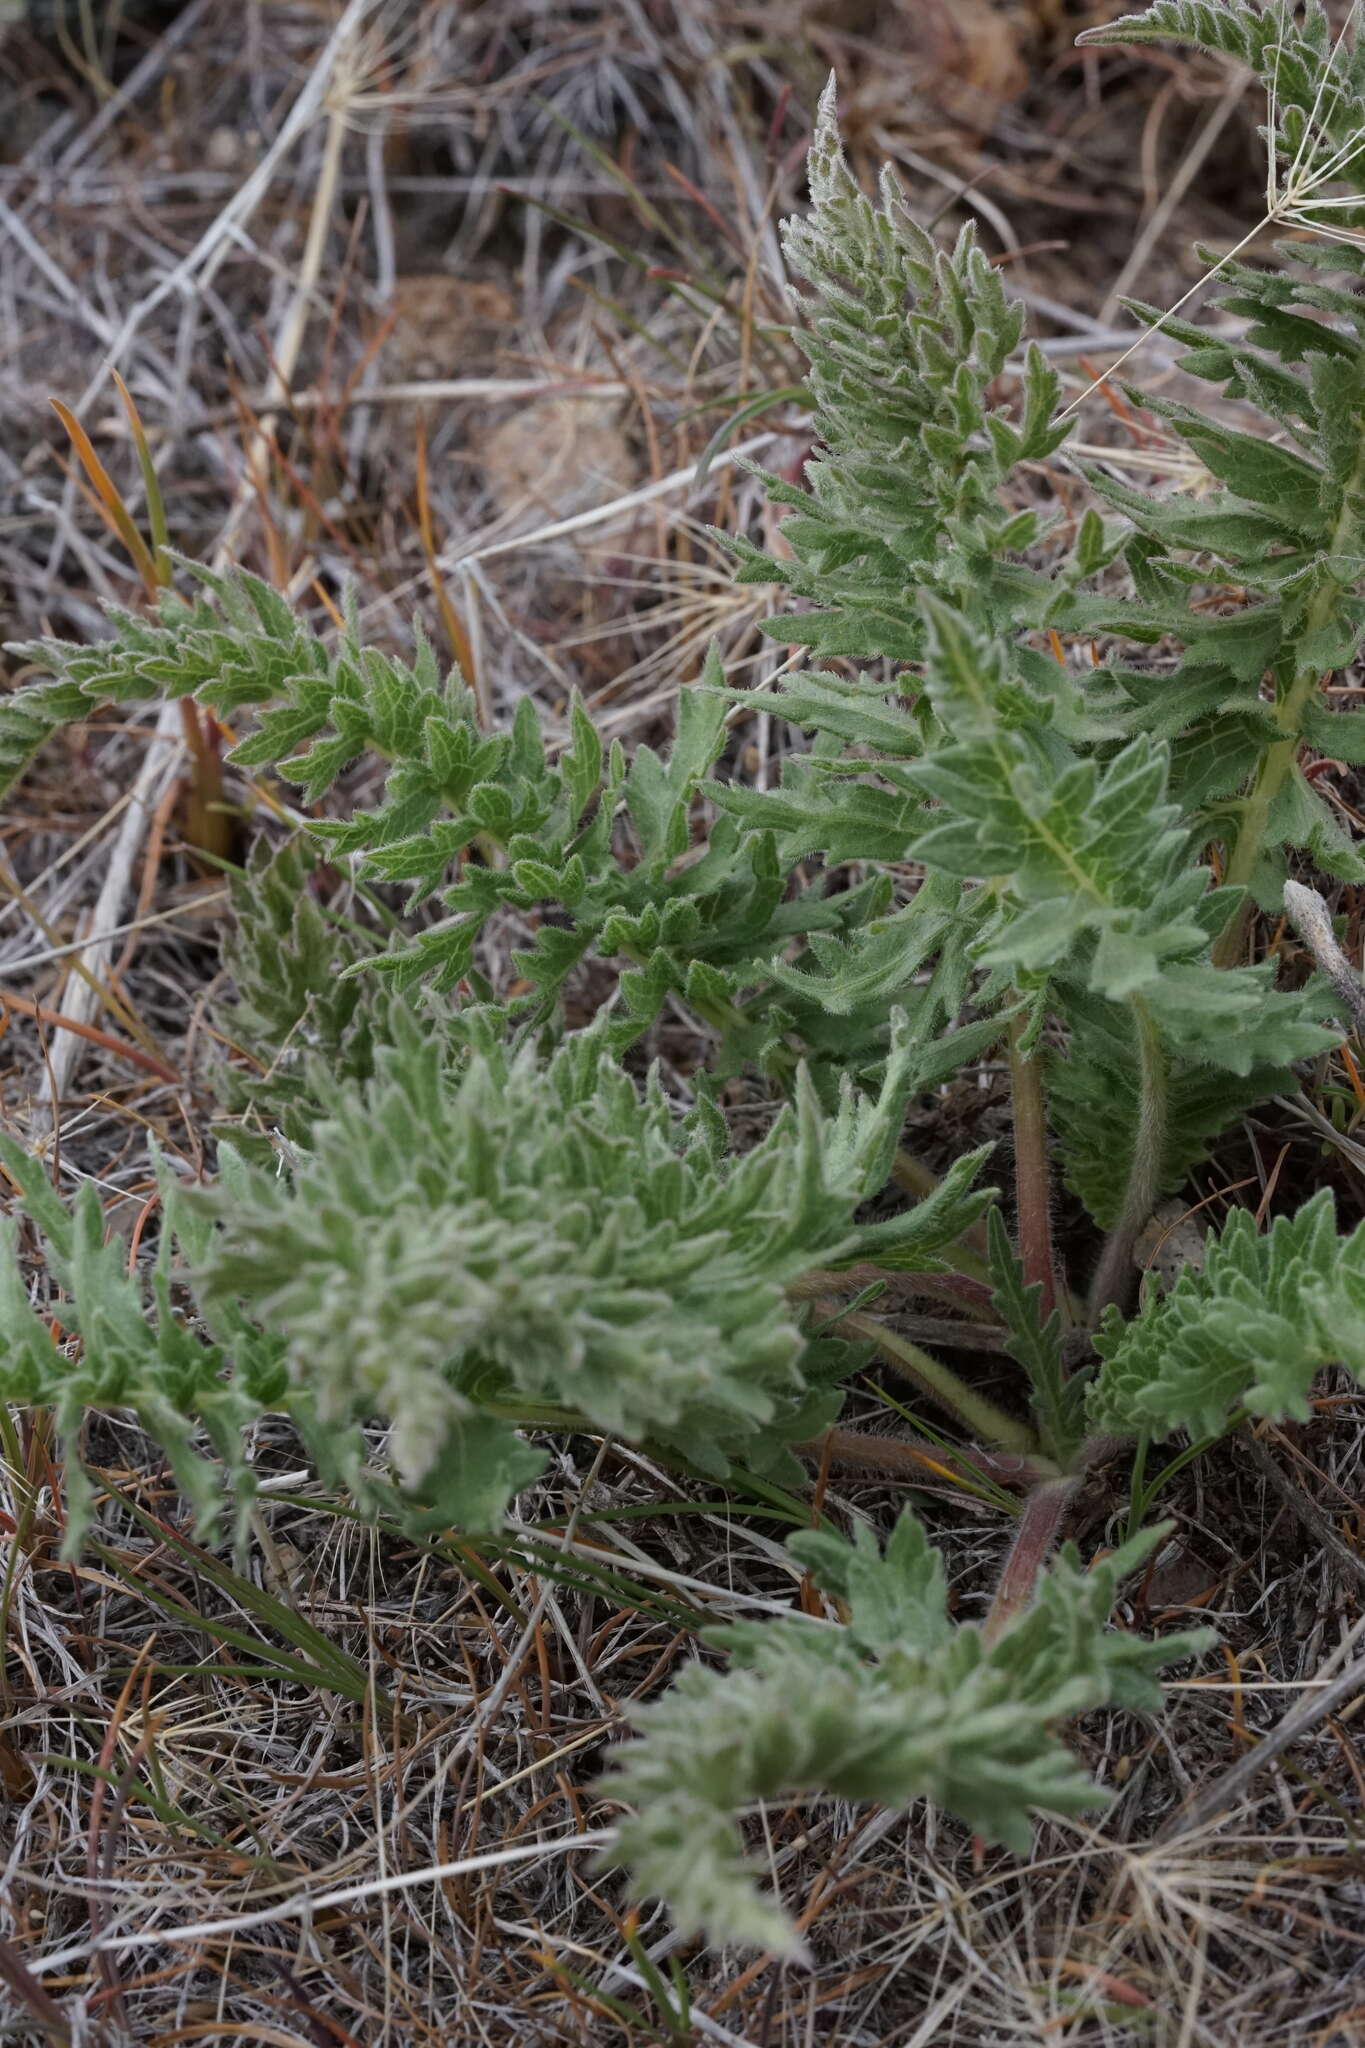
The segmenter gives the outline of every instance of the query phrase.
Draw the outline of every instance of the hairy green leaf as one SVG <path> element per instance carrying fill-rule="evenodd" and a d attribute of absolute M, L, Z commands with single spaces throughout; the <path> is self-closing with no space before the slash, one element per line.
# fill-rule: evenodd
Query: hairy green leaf
<path fill-rule="evenodd" d="M 849 1611 L 842 1629 L 803 1616 L 715 1630 L 711 1639 L 732 1653 L 728 1673 L 693 1665 L 660 1702 L 635 1710 L 640 1737 L 621 1751 L 606 1789 L 631 1805 L 612 1856 L 628 1865 L 637 1891 L 664 1897 L 683 1931 L 791 1955 L 802 1946 L 780 1903 L 759 1888 L 761 1867 L 748 1858 L 736 1816 L 752 1802 L 822 1794 L 898 1808 L 929 1797 L 975 1831 L 1027 1854 L 1035 1809 L 1076 1815 L 1105 1801 L 1056 1733 L 1059 1722 L 1108 1703 L 1151 1708 L 1159 1700 L 1156 1671 L 1206 1644 L 1203 1631 L 1151 1643 L 1105 1628 L 1119 1584 L 1161 1537 L 1151 1530 L 1085 1572 L 1074 1550 L 1065 1551 L 1042 1576 L 1033 1605 L 990 1644 L 976 1626 L 947 1620 L 943 1571 L 918 1521 L 905 1511 L 881 1555 L 863 1530 L 855 1546 L 809 1532 L 791 1540 L 791 1550 Z"/>

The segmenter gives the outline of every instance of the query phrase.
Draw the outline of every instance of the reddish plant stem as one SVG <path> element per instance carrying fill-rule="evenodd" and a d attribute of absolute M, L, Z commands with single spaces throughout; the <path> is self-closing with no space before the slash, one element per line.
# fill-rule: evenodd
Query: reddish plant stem
<path fill-rule="evenodd" d="M 182 729 L 191 765 L 191 775 L 186 798 L 184 829 L 188 845 L 222 859 L 231 851 L 233 823 L 224 808 L 222 768 L 215 727 L 207 713 L 202 717 L 192 698 L 180 698 Z"/>
<path fill-rule="evenodd" d="M 951 1272 L 933 1274 L 903 1273 L 865 1263 L 837 1270 L 812 1268 L 787 1286 L 786 1293 L 791 1300 L 812 1299 L 845 1290 L 858 1291 L 880 1282 L 889 1296 L 926 1297 L 976 1315 L 996 1326 L 996 1331 L 987 1334 L 996 1337 L 1000 1321 L 992 1306 L 990 1288 L 970 1277 Z"/>
<path fill-rule="evenodd" d="M 974 1447 L 968 1451 L 915 1438 L 891 1437 L 834 1426 L 827 1428 L 819 1438 L 794 1446 L 801 1455 L 826 1458 L 832 1468 L 909 1480 L 924 1480 L 926 1469 L 960 1471 L 963 1476 L 1010 1488 L 1036 1487 L 1050 1476 L 1044 1462 Z"/>
<path fill-rule="evenodd" d="M 942 1272 L 934 1275 L 905 1276 L 914 1279 L 918 1291 L 927 1297 L 995 1322 L 1000 1320 L 994 1307 L 992 1291 L 987 1284 L 968 1275 L 955 1272 Z"/>
<path fill-rule="evenodd" d="M 1070 1475 L 1044 1481 L 1027 1498 L 1011 1544 L 983 1630 L 986 1643 L 994 1642 L 1016 1616 L 1030 1605 L 1039 1576 L 1058 1541 L 1069 1507 L 1080 1483 L 1079 1475 Z"/>
<path fill-rule="evenodd" d="M 125 1043 L 98 1027 L 65 1016 L 32 999 L 0 989 L 0 1009 L 12 1011 L 30 1018 L 47 1028 L 65 1030 L 141 1067 L 167 1083 L 178 1087 L 184 1085 L 184 1079 L 175 1069 L 139 1047 Z"/>

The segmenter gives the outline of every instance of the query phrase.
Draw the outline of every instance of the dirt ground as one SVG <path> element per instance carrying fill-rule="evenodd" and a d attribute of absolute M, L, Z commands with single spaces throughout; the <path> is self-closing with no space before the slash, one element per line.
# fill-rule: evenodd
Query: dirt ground
<path fill-rule="evenodd" d="M 373 640 L 408 648 L 416 617 L 501 722 L 529 691 L 553 726 L 576 685 L 611 738 L 658 741 L 713 639 L 734 679 L 769 672 L 768 592 L 735 586 L 709 528 L 764 534 L 767 511 L 742 456 L 791 471 L 806 452 L 775 221 L 799 205 L 814 99 L 831 68 L 859 172 L 893 160 L 927 221 L 971 218 L 1077 394 L 1122 347 L 1125 292 L 1170 305 L 1201 275 L 1196 243 L 1230 246 L 1257 217 L 1264 173 L 1254 100 L 1225 68 L 1160 49 L 1077 52 L 1075 33 L 1124 10 L 1103 0 L 494 0 L 10 0 L 0 22 L 0 639 L 97 635 L 104 602 L 136 602 L 137 578 L 74 463 L 52 397 L 73 409 L 130 505 L 143 502 L 117 367 L 146 427 L 179 551 L 255 569 L 322 621 L 351 589 Z M 77 1567 L 59 1565 L 51 1435 L 20 1417 L 0 1477 L 4 1656 L 0 1702 L 0 2040 L 56 2042 L 869 2044 L 1163 2043 L 1334 2048 L 1365 2040 L 1365 1899 L 1357 1712 L 1330 1716 L 1258 1778 L 1230 1819 L 1155 1839 L 1194 1787 L 1231 1764 L 1329 1673 L 1365 1587 L 1360 1393 L 1341 1382 L 1304 1429 L 1241 1439 L 1191 1466 L 1166 1497 L 1180 1536 L 1137 1592 L 1129 1620 L 1211 1619 L 1225 1644 L 1155 1722 L 1107 1714 L 1077 1732 L 1086 1761 L 1120 1794 L 1101 1822 L 1040 1825 L 1033 1861 L 980 1850 L 932 1812 L 896 1821 L 831 1804 L 769 1815 L 770 1856 L 817 1956 L 806 1972 L 678 1946 L 662 1911 L 627 1919 L 614 1874 L 534 1844 L 611 1822 L 591 1789 L 627 1701 L 658 1688 L 690 1649 L 704 1581 L 726 1611 L 787 1592 L 774 1531 L 622 1451 L 564 1439 L 499 1548 L 361 1529 L 310 1477 L 283 1425 L 253 1447 L 267 1503 L 249 1573 L 196 1546 L 159 1452 L 113 1417 L 91 1451 L 109 1490 L 98 1537 Z M 7 1126 L 34 1142 L 59 1114 L 61 1171 L 123 1194 L 145 1178 L 148 1131 L 191 1163 L 205 1158 L 223 885 L 179 839 L 180 726 L 155 714 L 95 717 L 51 743 L 0 821 L 0 1087 Z M 999 1518 L 955 1494 L 925 1491 L 957 1597 L 971 1606 L 1000 1554 Z M 1248 1170 L 1307 1194 L 1314 1171 L 1360 1177 L 1303 1132 L 1251 1134 L 1208 1183 Z M 101 1003 L 80 1004 L 72 957 L 109 985 L 189 1090 L 126 1063 Z M 745 773 L 775 776 L 784 731 L 759 717 L 736 734 Z M 1082 436 L 1123 442 L 1121 410 L 1092 397 Z M 592 1568 L 566 1573 L 560 1538 L 572 1512 Z M 889 1516 L 891 1489 L 849 1481 L 844 1497 Z"/>

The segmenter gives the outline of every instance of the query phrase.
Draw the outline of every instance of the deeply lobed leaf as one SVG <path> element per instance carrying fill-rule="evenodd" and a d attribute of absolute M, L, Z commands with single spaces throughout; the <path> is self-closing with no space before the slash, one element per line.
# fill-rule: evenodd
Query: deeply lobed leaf
<path fill-rule="evenodd" d="M 1326 1364 L 1341 1363 L 1365 1382 L 1365 1224 L 1345 1239 L 1338 1235 L 1333 1196 L 1324 1189 L 1291 1217 L 1278 1217 L 1267 1232 L 1259 1234 L 1250 1213 L 1237 1209 L 1220 1235 L 1210 1241 L 1202 1271 L 1185 1269 L 1167 1297 L 1149 1300 L 1139 1315 L 1125 1323 L 1112 1312 L 1095 1341 L 1102 1363 L 1090 1395 L 1091 1419 L 1100 1430 L 1166 1436 L 1183 1429 L 1193 1436 L 1217 1435 L 1237 1409 L 1274 1421 L 1308 1421 L 1311 1384 Z"/>
<path fill-rule="evenodd" d="M 655 1080 L 641 1093 L 608 1054 L 601 1030 L 578 1035 L 543 1063 L 531 1044 L 510 1056 L 491 1041 L 460 1062 L 411 1019 L 376 1054 L 376 1077 L 363 1084 L 314 1079 L 321 1112 L 291 1178 L 254 1170 L 217 1203 L 223 1233 L 207 1265 L 211 1299 L 240 1302 L 285 1341 L 290 1372 L 327 1421 L 381 1414 L 394 1423 L 394 1460 L 411 1486 L 421 1487 L 482 1405 L 513 1415 L 545 1409 L 633 1439 L 671 1444 L 694 1465 L 723 1475 L 734 1456 L 776 1469 L 790 1440 L 814 1434 L 838 1400 L 805 1374 L 807 1339 L 784 1290 L 805 1269 L 864 1258 L 928 1271 L 985 1202 L 970 1187 L 982 1155 L 961 1164 L 931 1201 L 887 1221 L 858 1225 L 854 1211 L 886 1183 L 913 1068 L 914 1046 L 902 1026 L 875 1101 L 845 1085 L 837 1111 L 825 1116 L 806 1081 L 757 1147 L 737 1157 L 720 1150 L 713 1111 L 679 1126 Z"/>
<path fill-rule="evenodd" d="M 224 1500 L 219 1459 L 235 1495 L 237 1540 L 243 1542 L 255 1487 L 242 1444 L 242 1429 L 284 1398 L 283 1344 L 274 1333 L 259 1331 L 229 1306 L 205 1322 L 185 1320 L 172 1291 L 185 1280 L 185 1261 L 202 1258 L 210 1232 L 167 1165 L 155 1159 L 162 1233 L 151 1267 L 130 1272 L 126 1245 L 120 1235 L 109 1237 L 95 1185 L 87 1181 L 70 1209 L 50 1186 L 43 1162 L 0 1132 L 0 1161 L 43 1238 L 46 1268 L 62 1291 L 55 1322 L 31 1301 L 20 1272 L 16 1222 L 0 1222 L 0 1400 L 53 1408 L 68 1457 L 67 1555 L 78 1551 L 90 1513 L 90 1491 L 83 1479 L 79 1445 L 87 1410 L 131 1410 L 166 1453 L 204 1534 L 214 1532 Z"/>
<path fill-rule="evenodd" d="M 791 1919 L 759 1885 L 761 1869 L 747 1857 L 737 1817 L 752 1802 L 821 1794 L 901 1808 L 928 1797 L 976 1832 L 1027 1853 L 1035 1809 L 1075 1815 L 1105 1802 L 1056 1732 L 1059 1723 L 1087 1709 L 1111 1704 L 1149 1708 L 1159 1701 L 1157 1670 L 1205 1645 L 1203 1631 L 1147 1643 L 1105 1627 L 1120 1583 L 1162 1536 L 1151 1530 L 1085 1571 L 1070 1548 L 1043 1574 L 1033 1606 L 990 1643 L 975 1624 L 948 1621 L 942 1568 L 916 1518 L 906 1510 L 881 1555 L 864 1529 L 853 1546 L 814 1531 L 791 1539 L 791 1551 L 848 1610 L 847 1626 L 831 1627 L 804 1616 L 713 1631 L 712 1640 L 733 1655 L 728 1673 L 693 1665 L 661 1701 L 636 1710 L 640 1737 L 620 1751 L 606 1789 L 631 1804 L 612 1856 L 628 1865 L 636 1891 L 665 1897 L 683 1932 L 793 1955 L 802 1949 Z"/>

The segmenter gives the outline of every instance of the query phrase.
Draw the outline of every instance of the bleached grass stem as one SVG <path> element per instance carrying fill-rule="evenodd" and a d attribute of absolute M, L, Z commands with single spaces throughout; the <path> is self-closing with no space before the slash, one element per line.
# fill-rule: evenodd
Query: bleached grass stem
<path fill-rule="evenodd" d="M 288 1894 L 272 1905 L 218 1919 L 110 1935 L 92 1943 L 74 1945 L 29 1962 L 34 1975 L 49 1976 L 100 1954 L 121 1954 L 147 1947 L 211 1941 L 231 1941 L 249 1930 L 278 1921 L 312 1917 L 352 1904 L 486 1871 L 530 1863 L 545 1857 L 606 1849 L 614 1839 L 614 1830 L 598 1829 L 437 1863 L 314 1894 L 304 1891 Z"/>

